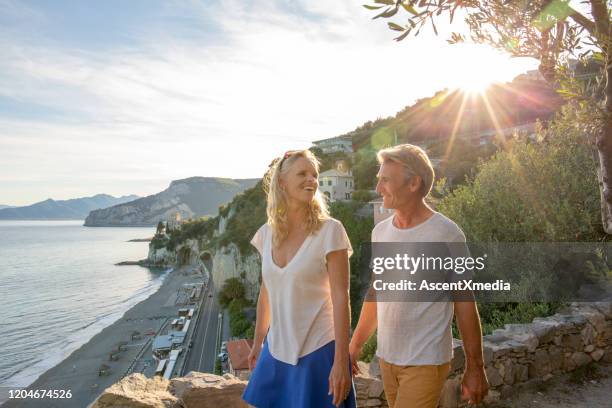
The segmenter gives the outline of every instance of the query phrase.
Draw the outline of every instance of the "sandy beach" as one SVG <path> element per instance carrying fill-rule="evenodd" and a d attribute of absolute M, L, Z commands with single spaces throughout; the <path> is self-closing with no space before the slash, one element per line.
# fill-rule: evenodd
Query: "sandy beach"
<path fill-rule="evenodd" d="M 12 399 L 3 404 L 1 408 L 60 407 L 73 407 L 84 408 L 94 400 L 104 389 L 120 380 L 131 366 L 133 371 L 140 372 L 153 363 L 150 351 L 150 344 L 155 334 L 164 326 L 168 319 L 176 317 L 178 309 L 185 306 L 177 305 L 179 289 L 184 283 L 202 282 L 202 275 L 192 268 L 180 268 L 168 274 L 158 291 L 129 310 L 118 320 L 98 333 L 88 342 L 75 351 L 59 364 L 45 372 L 27 390 L 70 390 L 72 397 L 68 399 Z M 125 343 L 117 355 L 118 359 L 114 362 L 109 359 L 111 351 L 116 350 L 121 342 Z M 104 363 L 111 374 L 100 376 L 98 371 Z M 141 332 L 140 338 L 131 339 L 133 331 Z M 138 364 L 132 367 L 132 362 L 138 357 Z"/>

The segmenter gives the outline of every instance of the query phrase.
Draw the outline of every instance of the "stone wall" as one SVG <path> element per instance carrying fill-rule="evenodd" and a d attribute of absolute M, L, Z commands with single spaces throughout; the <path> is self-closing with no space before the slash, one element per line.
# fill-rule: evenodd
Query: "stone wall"
<path fill-rule="evenodd" d="M 612 302 L 573 304 L 565 311 L 546 318 L 536 318 L 531 324 L 510 324 L 484 337 L 483 345 L 487 376 L 490 384 L 490 390 L 486 401 L 491 402 L 508 397 L 522 388 L 538 382 L 544 381 L 592 362 L 604 361 L 612 364 Z M 359 407 L 386 407 L 382 384 L 376 369 L 376 361 L 368 367 L 364 365 L 362 370 L 365 374 L 358 376 L 355 381 Z M 466 405 L 460 401 L 460 385 L 465 359 L 460 340 L 454 340 L 454 357 L 451 364 L 451 372 L 444 386 L 440 403 L 440 408 L 452 408 Z"/>

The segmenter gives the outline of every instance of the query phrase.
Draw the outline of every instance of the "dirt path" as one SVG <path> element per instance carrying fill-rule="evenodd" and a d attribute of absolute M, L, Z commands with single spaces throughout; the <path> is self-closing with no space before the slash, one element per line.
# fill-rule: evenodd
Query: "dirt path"
<path fill-rule="evenodd" d="M 561 378 L 551 380 L 530 391 L 525 391 L 510 399 L 494 406 L 498 408 L 603 408 L 612 408 L 612 365 L 598 365 L 585 367 Z"/>

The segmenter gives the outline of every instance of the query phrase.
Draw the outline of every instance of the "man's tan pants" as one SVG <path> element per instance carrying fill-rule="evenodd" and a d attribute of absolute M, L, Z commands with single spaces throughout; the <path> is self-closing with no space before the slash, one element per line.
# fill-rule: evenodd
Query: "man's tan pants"
<path fill-rule="evenodd" d="M 390 408 L 436 408 L 441 392 L 442 388 L 450 370 L 450 363 L 439 365 L 407 366 L 401 366 L 388 363 L 380 358 L 380 365 L 384 389 L 387 401 Z"/>

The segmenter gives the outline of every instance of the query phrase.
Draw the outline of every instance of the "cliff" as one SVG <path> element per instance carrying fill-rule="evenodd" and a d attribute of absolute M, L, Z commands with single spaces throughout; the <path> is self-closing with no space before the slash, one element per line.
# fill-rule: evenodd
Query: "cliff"
<path fill-rule="evenodd" d="M 185 179 L 172 181 L 169 187 L 162 192 L 127 203 L 100 210 L 92 211 L 85 220 L 85 226 L 154 226 L 160 221 L 171 219 L 178 212 L 183 219 L 196 218 L 204 216 L 213 216 L 217 214 L 219 206 L 228 203 L 235 195 L 256 184 L 259 179 L 247 179 L 237 180 L 222 178 L 193 177 Z"/>
<path fill-rule="evenodd" d="M 256 300 L 259 290 L 260 261 L 258 255 L 254 252 L 242 253 L 238 245 L 232 242 L 222 245 L 218 244 L 226 232 L 227 225 L 236 214 L 235 203 L 232 203 L 225 216 L 221 215 L 217 217 L 216 228 L 212 231 L 210 240 L 205 234 L 182 240 L 171 250 L 168 246 L 156 247 L 154 242 L 150 243 L 147 259 L 148 264 L 163 266 L 186 265 L 193 265 L 205 269 L 211 277 L 217 290 L 221 288 L 226 280 L 230 278 L 240 278 L 245 285 L 246 297 L 252 300 Z M 241 200 L 237 196 L 237 201 Z"/>

